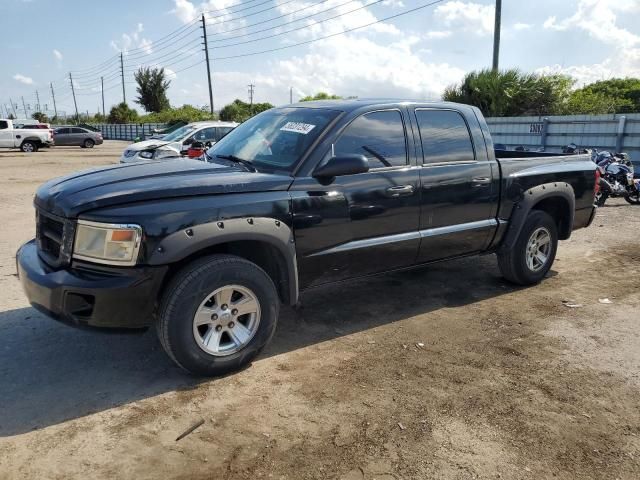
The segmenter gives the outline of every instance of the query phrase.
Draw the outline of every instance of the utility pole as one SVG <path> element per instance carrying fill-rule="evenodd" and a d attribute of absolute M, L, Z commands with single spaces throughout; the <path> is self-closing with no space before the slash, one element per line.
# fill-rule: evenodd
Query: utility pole
<path fill-rule="evenodd" d="M 213 98 L 212 89 L 212 85 L 210 67 L 210 61 L 209 56 L 207 36 L 206 29 L 206 22 L 204 12 L 201 18 L 202 24 L 204 44 L 205 57 L 206 61 L 207 71 L 207 76 L 209 92 L 210 106 L 210 111 L 213 116 L 214 110 Z"/>
<path fill-rule="evenodd" d="M 39 113 L 41 108 L 39 97 L 39 94 L 37 90 L 36 91 L 36 98 L 37 100 L 36 109 Z"/>
<path fill-rule="evenodd" d="M 499 54 L 500 44 L 501 22 L 501 18 L 502 0 L 496 0 L 495 9 L 494 39 L 493 52 L 493 60 L 492 67 L 493 71 L 498 71 L 499 67 Z"/>
<path fill-rule="evenodd" d="M 122 84 L 123 98 L 123 102 L 126 103 L 125 83 L 124 78 L 124 73 L 123 58 L 123 54 L 122 51 L 120 55 L 121 65 L 121 74 Z"/>
<path fill-rule="evenodd" d="M 21 98 L 22 102 L 25 115 L 25 118 L 28 118 L 28 115 L 26 106 L 24 101 L 24 97 L 22 95 Z"/>
<path fill-rule="evenodd" d="M 69 72 L 69 75 L 72 92 L 73 96 L 74 104 L 76 115 L 76 122 L 80 121 L 79 120 L 79 117 L 76 99 L 73 81 L 72 78 L 71 72 Z"/>
<path fill-rule="evenodd" d="M 104 91 L 104 86 L 103 77 L 101 77 L 101 88 L 102 102 L 102 106 L 103 116 L 105 116 L 106 115 L 105 110 Z"/>
<path fill-rule="evenodd" d="M 290 87 L 290 104 L 294 103 L 293 102 L 293 87 Z"/>
<path fill-rule="evenodd" d="M 248 86 L 249 90 L 248 91 L 250 103 L 250 114 L 252 114 L 253 101 L 254 93 L 254 89 L 255 85 L 253 84 L 249 84 Z"/>
<path fill-rule="evenodd" d="M 51 91 L 53 102 L 55 117 L 59 116 L 58 115 L 57 112 L 57 108 L 56 104 L 54 91 L 52 83 L 50 83 Z"/>

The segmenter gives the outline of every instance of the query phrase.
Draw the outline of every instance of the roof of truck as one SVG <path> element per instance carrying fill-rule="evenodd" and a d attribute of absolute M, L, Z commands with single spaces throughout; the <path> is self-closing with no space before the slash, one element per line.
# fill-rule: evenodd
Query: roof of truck
<path fill-rule="evenodd" d="M 403 104 L 415 106 L 420 106 L 440 108 L 449 108 L 453 105 L 461 105 L 449 102 L 432 102 L 417 100 L 413 100 L 393 98 L 368 98 L 366 99 L 327 100 L 308 101 L 306 102 L 300 102 L 290 105 L 294 107 L 324 108 L 329 109 L 339 110 L 347 112 L 370 106 L 394 104 Z"/>

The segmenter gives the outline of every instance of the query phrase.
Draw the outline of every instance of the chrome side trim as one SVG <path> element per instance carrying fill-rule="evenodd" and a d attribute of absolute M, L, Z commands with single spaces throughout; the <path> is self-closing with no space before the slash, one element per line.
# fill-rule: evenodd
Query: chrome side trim
<path fill-rule="evenodd" d="M 417 231 L 377 237 L 352 241 L 309 255 L 311 257 L 337 253 L 359 249 L 380 246 L 395 243 L 420 239 L 428 237 L 451 234 L 469 230 L 494 227 L 498 227 L 498 220 L 494 219 L 485 220 L 423 230 Z"/>
<path fill-rule="evenodd" d="M 405 241 L 418 240 L 420 237 L 420 233 L 416 231 L 412 232 L 409 232 L 385 236 L 369 238 L 365 239 L 352 241 L 309 255 L 311 257 L 337 253 L 347 251 L 378 246 Z"/>
<path fill-rule="evenodd" d="M 423 230 L 419 232 L 421 238 L 458 233 L 464 231 L 493 227 L 497 227 L 498 223 L 497 219 L 488 219 L 485 220 L 454 225 Z"/>

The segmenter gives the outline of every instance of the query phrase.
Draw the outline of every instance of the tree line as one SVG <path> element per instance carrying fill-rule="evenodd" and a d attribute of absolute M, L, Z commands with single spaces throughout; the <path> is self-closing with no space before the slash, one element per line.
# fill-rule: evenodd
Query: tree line
<path fill-rule="evenodd" d="M 622 78 L 599 81 L 576 89 L 574 79 L 565 75 L 547 75 L 522 72 L 516 69 L 493 71 L 489 69 L 468 73 L 460 83 L 447 87 L 443 96 L 444 100 L 477 106 L 485 116 L 563 115 L 623 113 L 640 112 L 640 78 Z"/>

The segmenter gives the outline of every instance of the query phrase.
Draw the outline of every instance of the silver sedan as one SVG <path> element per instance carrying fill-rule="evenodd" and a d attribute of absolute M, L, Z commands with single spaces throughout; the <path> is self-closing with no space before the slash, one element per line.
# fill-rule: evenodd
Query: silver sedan
<path fill-rule="evenodd" d="M 96 132 L 80 127 L 62 127 L 55 130 L 53 136 L 55 146 L 79 146 L 83 148 L 92 148 L 103 143 L 103 138 L 101 132 Z"/>

